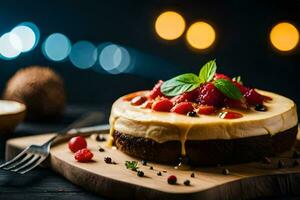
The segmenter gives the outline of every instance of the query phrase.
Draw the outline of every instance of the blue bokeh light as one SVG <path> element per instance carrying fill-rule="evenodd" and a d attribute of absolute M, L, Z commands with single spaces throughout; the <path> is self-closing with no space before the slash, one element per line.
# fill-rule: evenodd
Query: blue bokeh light
<path fill-rule="evenodd" d="M 21 42 L 19 37 L 13 33 L 9 32 L 10 33 L 5 33 L 0 39 L 0 52 L 1 58 L 8 60 L 13 59 L 20 55 L 21 52 L 19 48 L 22 48 L 21 47 Z M 18 48 L 15 48 L 16 45 Z M 13 44 L 12 42 L 13 40 Z"/>
<path fill-rule="evenodd" d="M 72 49 L 70 53 L 69 58 L 73 65 L 81 69 L 86 69 L 91 67 L 96 63 L 97 59 L 97 48 L 91 42 L 85 41 L 79 41 L 72 46 Z"/>
<path fill-rule="evenodd" d="M 69 39 L 63 34 L 59 33 L 54 33 L 47 37 L 47 38 L 43 44 L 42 49 L 44 55 L 49 59 L 55 61 L 62 61 L 66 59 L 70 53 L 71 51 L 71 43 Z"/>
<path fill-rule="evenodd" d="M 34 31 L 29 27 L 24 25 L 21 25 L 17 26 L 10 32 L 14 34 L 10 35 L 12 36 L 14 35 L 18 37 L 20 41 L 14 37 L 15 38 L 11 40 L 11 44 L 17 49 L 22 52 L 26 52 L 31 50 L 34 46 L 36 42 L 36 37 Z"/>
<path fill-rule="evenodd" d="M 130 64 L 130 55 L 128 51 L 125 48 L 115 44 L 108 44 L 107 46 L 103 48 L 99 56 L 99 62 L 103 69 L 109 73 L 113 74 L 117 74 L 125 72 L 128 68 Z"/>

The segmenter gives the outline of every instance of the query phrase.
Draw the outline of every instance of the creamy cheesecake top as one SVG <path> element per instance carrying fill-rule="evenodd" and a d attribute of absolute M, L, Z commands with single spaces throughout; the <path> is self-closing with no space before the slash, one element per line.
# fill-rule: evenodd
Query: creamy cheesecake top
<path fill-rule="evenodd" d="M 187 140 L 199 140 L 222 139 L 228 139 L 239 138 L 270 134 L 273 135 L 291 128 L 297 125 L 298 121 L 296 105 L 293 101 L 283 96 L 273 93 L 260 90 L 256 90 L 261 94 L 265 95 L 272 98 L 272 100 L 264 104 L 268 108 L 267 112 L 259 112 L 254 109 L 244 110 L 238 110 L 239 113 L 242 113 L 243 117 L 235 119 L 223 119 L 216 115 L 201 115 L 198 117 L 191 117 L 174 113 L 154 111 L 150 109 L 145 109 L 140 106 L 133 106 L 130 102 L 125 100 L 127 97 L 134 94 L 130 94 L 120 98 L 113 104 L 110 119 L 111 128 L 125 134 L 133 135 L 133 136 L 150 138 L 160 143 L 172 140 L 181 140 L 184 134 Z M 142 95 L 147 93 L 147 91 L 144 91 L 136 93 L 134 95 Z"/>

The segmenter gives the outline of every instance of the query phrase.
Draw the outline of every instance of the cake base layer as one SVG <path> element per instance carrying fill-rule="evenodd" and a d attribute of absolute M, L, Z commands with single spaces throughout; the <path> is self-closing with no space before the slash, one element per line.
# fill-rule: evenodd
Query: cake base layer
<path fill-rule="evenodd" d="M 271 156 L 289 150 L 293 145 L 296 140 L 296 136 L 298 131 L 298 124 L 296 126 L 285 131 L 278 133 L 273 136 L 269 135 L 264 135 L 244 138 L 232 139 L 202 140 L 187 140 L 185 144 L 186 154 L 189 160 L 189 164 L 196 166 L 203 165 L 207 165 L 228 164 L 248 162 L 260 159 L 266 156 Z M 181 156 L 181 145 L 180 141 L 168 141 L 163 143 L 159 143 L 151 139 L 142 137 L 137 137 L 116 131 L 113 133 L 114 143 L 117 148 L 127 154 L 138 158 L 161 163 L 172 164 L 177 164 Z"/>

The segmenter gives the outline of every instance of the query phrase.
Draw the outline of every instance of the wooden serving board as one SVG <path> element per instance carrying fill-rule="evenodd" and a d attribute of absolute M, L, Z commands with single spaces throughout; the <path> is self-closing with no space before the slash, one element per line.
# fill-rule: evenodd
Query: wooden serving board
<path fill-rule="evenodd" d="M 45 164 L 75 184 L 81 186 L 86 189 L 114 199 L 220 199 L 248 199 L 262 197 L 284 195 L 300 195 L 300 166 L 292 166 L 295 159 L 291 159 L 292 151 L 275 158 L 271 158 L 272 164 L 266 164 L 259 162 L 227 166 L 209 167 L 201 167 L 185 171 L 181 170 L 177 170 L 172 166 L 149 163 L 145 167 L 139 162 L 139 169 L 145 172 L 145 177 L 138 177 L 135 171 L 126 169 L 124 163 L 128 160 L 137 160 L 115 149 L 106 147 L 104 142 L 97 142 L 92 136 L 87 137 L 88 147 L 94 154 L 93 162 L 87 163 L 80 163 L 74 160 L 74 154 L 69 151 L 66 141 L 51 148 L 51 155 Z M 7 141 L 6 150 L 6 158 L 10 159 L 25 147 L 31 144 L 41 144 L 53 135 L 51 134 L 32 136 L 12 139 Z M 169 185 L 166 178 L 170 175 L 175 175 L 179 183 L 175 185 Z M 117 164 L 106 164 L 103 159 L 109 155 Z M 279 159 L 283 160 L 286 166 L 282 169 L 278 169 L 277 164 Z M 230 175 L 222 175 L 223 168 L 229 169 Z M 185 186 L 183 183 L 186 179 L 190 180 L 191 186 Z M 105 152 L 99 152 L 99 146 L 105 149 Z M 189 177 L 193 171 L 195 174 L 195 178 Z M 156 175 L 161 170 L 162 176 Z M 149 168 L 153 165 L 153 171 Z"/>

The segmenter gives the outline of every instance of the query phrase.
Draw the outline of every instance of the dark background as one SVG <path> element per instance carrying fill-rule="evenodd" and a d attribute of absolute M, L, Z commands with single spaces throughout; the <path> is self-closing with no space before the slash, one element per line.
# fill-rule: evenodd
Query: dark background
<path fill-rule="evenodd" d="M 14 60 L 0 60 L 0 92 L 2 92 L 6 82 L 18 69 L 34 64 L 50 66 L 63 76 L 67 87 L 69 104 L 109 104 L 120 95 L 136 90 L 150 88 L 159 79 L 166 79 L 181 72 L 197 72 L 202 64 L 211 59 L 217 58 L 219 71 L 231 76 L 240 75 L 245 83 L 255 87 L 280 93 L 289 97 L 300 103 L 300 94 L 298 89 L 300 52 L 299 46 L 293 51 L 289 53 L 280 53 L 273 48 L 269 41 L 269 33 L 271 28 L 280 21 L 289 21 L 299 28 L 300 22 L 300 1 L 293 0 L 277 1 L 217 1 L 213 0 L 205 1 L 160 0 L 146 1 L 115 0 L 103 1 L 90 0 L 80 1 L 55 0 L 47 1 L 15 1 L 1 1 L 0 12 L 0 33 L 2 34 L 9 31 L 20 22 L 27 21 L 33 22 L 39 27 L 41 34 L 40 42 L 33 51 L 22 54 Z M 97 45 L 103 42 L 113 42 L 135 50 L 139 54 L 134 68 L 139 72 L 130 74 L 112 75 L 105 73 L 98 73 L 91 69 L 81 70 L 73 66 L 70 61 L 60 62 L 53 62 L 46 59 L 42 54 L 41 45 L 47 36 L 55 32 L 60 32 L 69 37 L 72 43 L 82 40 L 88 40 Z M 154 23 L 157 16 L 162 12 L 168 10 L 173 10 L 182 14 L 188 26 L 198 20 L 205 20 L 214 26 L 217 36 L 216 44 L 209 51 L 199 52 L 192 50 L 186 43 L 184 36 L 174 41 L 164 41 L 157 36 L 154 29 Z"/>

